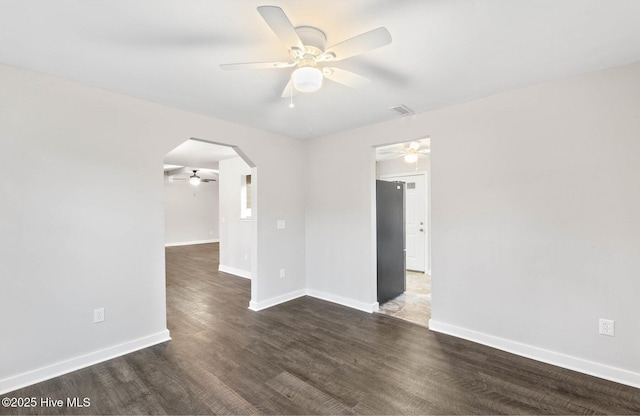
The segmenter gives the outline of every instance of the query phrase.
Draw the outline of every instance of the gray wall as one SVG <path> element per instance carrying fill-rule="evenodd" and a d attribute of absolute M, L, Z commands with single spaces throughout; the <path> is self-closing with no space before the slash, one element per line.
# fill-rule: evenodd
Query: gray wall
<path fill-rule="evenodd" d="M 0 206 L 0 321 L 5 335 L 0 343 L 0 359 L 0 393 L 168 339 L 165 308 L 164 252 L 163 159 L 168 152 L 191 137 L 238 146 L 254 161 L 260 180 L 259 206 L 254 235 L 259 248 L 252 262 L 252 304 L 260 306 L 266 300 L 304 289 L 304 198 L 298 192 L 303 186 L 304 145 L 300 141 L 29 71 L 0 65 L 0 164 L 8 174 L 0 176 L 2 195 Z M 105 307 L 106 322 L 93 324 L 93 309 Z M 276 219 L 287 218 L 287 230 L 276 230 Z M 281 280 L 278 271 L 285 266 L 290 272 Z"/>
<path fill-rule="evenodd" d="M 373 192 L 374 167 L 372 146 L 410 140 L 429 135 L 431 140 L 433 316 L 432 328 L 558 364 L 640 386 L 640 361 L 636 352 L 640 341 L 640 305 L 635 298 L 640 289 L 640 194 L 637 187 L 640 182 L 640 63 L 551 82 L 403 119 L 360 128 L 310 141 L 307 149 L 310 187 L 307 192 L 307 286 L 359 305 L 375 304 L 375 270 Z M 616 319 L 616 337 L 598 335 L 598 318 Z"/>

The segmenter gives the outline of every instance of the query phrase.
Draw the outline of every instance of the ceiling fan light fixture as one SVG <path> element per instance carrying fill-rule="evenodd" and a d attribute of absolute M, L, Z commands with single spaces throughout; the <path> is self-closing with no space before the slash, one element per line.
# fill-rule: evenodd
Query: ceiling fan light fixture
<path fill-rule="evenodd" d="M 407 163 L 416 163 L 418 160 L 418 154 L 416 153 L 409 153 L 404 156 L 404 161 Z"/>
<path fill-rule="evenodd" d="M 195 173 L 191 176 L 190 177 L 189 181 L 191 185 L 197 186 L 198 185 L 201 183 L 201 178 L 194 172 Z"/>
<path fill-rule="evenodd" d="M 321 88 L 323 79 L 322 71 L 316 67 L 312 66 L 303 66 L 298 68 L 293 72 L 292 77 L 293 84 L 296 89 L 301 92 L 313 92 L 317 91 Z"/>

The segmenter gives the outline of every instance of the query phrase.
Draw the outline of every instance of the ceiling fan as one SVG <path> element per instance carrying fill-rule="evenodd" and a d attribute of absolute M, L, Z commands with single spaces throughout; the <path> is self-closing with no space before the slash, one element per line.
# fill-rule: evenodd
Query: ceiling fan
<path fill-rule="evenodd" d="M 325 49 L 327 39 L 325 33 L 316 27 L 308 26 L 302 26 L 294 27 L 282 9 L 275 6 L 260 6 L 256 9 L 288 50 L 291 59 L 287 62 L 259 62 L 224 64 L 219 65 L 224 70 L 255 69 L 274 69 L 295 68 L 288 83 L 283 90 L 282 97 L 288 98 L 300 92 L 314 92 L 320 89 L 324 78 L 354 88 L 360 87 L 367 84 L 370 80 L 358 74 L 338 68 L 324 65 L 326 63 L 340 61 L 375 49 L 390 44 L 392 40 L 390 33 L 386 28 L 382 27 L 366 32 Z"/>
<path fill-rule="evenodd" d="M 430 149 L 427 144 L 424 144 L 419 141 L 416 141 L 405 144 L 391 146 L 387 149 L 382 149 L 377 153 L 382 159 L 387 160 L 403 157 L 406 163 L 413 163 L 417 162 L 419 158 L 424 156 L 430 153 Z"/>
<path fill-rule="evenodd" d="M 214 182 L 217 180 L 215 179 L 202 178 L 198 175 L 197 174 L 198 170 L 192 170 L 193 174 L 187 178 L 178 178 L 171 176 L 169 177 L 170 181 L 184 181 L 188 180 L 190 184 L 196 186 L 200 184 L 202 182 L 206 183 L 210 182 Z"/>

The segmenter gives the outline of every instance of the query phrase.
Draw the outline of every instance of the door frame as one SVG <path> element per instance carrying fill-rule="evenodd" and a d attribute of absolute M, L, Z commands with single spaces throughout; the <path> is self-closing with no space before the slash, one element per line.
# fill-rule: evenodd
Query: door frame
<path fill-rule="evenodd" d="M 249 305 L 249 309 L 256 310 L 255 306 L 258 298 L 258 250 L 258 230 L 259 208 L 258 179 L 259 181 L 258 170 L 256 165 L 242 149 L 239 145 L 237 145 L 199 138 L 191 136 L 184 141 L 191 140 L 203 143 L 232 148 L 236 153 L 251 169 L 252 180 L 251 195 L 252 201 L 251 232 L 250 254 L 251 258 L 251 295 Z M 163 211 L 164 209 L 164 201 L 163 203 Z"/>

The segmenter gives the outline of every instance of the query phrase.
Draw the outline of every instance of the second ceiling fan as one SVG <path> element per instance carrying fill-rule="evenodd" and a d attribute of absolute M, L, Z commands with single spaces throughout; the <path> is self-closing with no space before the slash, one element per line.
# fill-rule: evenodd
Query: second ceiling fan
<path fill-rule="evenodd" d="M 288 83 L 283 90 L 282 97 L 289 97 L 300 92 L 313 92 L 319 90 L 325 78 L 353 88 L 361 87 L 369 82 L 367 78 L 343 69 L 325 65 L 325 63 L 343 60 L 389 44 L 393 41 L 387 28 L 382 27 L 366 32 L 327 48 L 325 33 L 316 27 L 308 26 L 294 27 L 282 9 L 275 6 L 261 6 L 256 9 L 288 50 L 291 59 L 287 62 L 260 62 L 225 64 L 219 66 L 224 70 L 255 69 L 272 69 L 295 68 Z"/>
<path fill-rule="evenodd" d="M 403 157 L 406 163 L 417 163 L 420 157 L 424 157 L 430 153 L 430 144 L 428 140 L 420 140 L 402 144 L 386 146 L 377 150 L 377 157 L 381 160 L 389 160 L 401 157 Z"/>
<path fill-rule="evenodd" d="M 203 178 L 197 174 L 199 170 L 195 169 L 190 169 L 193 174 L 188 177 L 175 177 L 169 173 L 171 172 L 165 172 L 165 174 L 169 174 L 169 182 L 182 181 L 189 181 L 190 184 L 196 186 L 201 183 L 216 182 L 217 179 Z M 180 168 L 173 171 L 183 172 L 185 168 Z"/>

